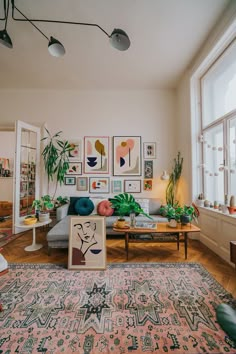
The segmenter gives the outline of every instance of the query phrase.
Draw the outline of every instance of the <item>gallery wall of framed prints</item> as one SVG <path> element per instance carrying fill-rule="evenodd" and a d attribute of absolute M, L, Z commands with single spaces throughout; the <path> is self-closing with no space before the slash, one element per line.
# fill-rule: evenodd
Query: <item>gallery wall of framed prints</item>
<path fill-rule="evenodd" d="M 90 194 L 104 194 L 109 193 L 118 194 L 124 192 L 131 193 L 152 192 L 155 175 L 154 165 L 157 157 L 156 142 L 142 142 L 142 136 L 85 136 L 82 138 L 68 139 L 72 149 L 69 155 L 69 167 L 64 180 L 65 186 L 73 186 L 80 193 L 86 192 Z"/>

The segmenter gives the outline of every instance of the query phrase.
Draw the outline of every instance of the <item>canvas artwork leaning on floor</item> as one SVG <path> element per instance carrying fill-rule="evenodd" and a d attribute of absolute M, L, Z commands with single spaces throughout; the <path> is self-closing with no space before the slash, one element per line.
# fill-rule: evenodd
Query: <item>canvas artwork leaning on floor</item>
<path fill-rule="evenodd" d="M 68 269 L 74 270 L 79 269 L 105 269 L 106 265 L 106 246 L 105 242 L 106 238 L 106 232 L 105 217 L 95 216 L 74 216 L 76 217 L 71 217 L 70 226 L 69 242 L 68 259 Z"/>

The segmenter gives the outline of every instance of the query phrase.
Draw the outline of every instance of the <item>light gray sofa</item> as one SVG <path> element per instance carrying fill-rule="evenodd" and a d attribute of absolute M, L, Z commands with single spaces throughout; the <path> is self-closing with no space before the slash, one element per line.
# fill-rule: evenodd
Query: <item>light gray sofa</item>
<path fill-rule="evenodd" d="M 57 208 L 57 224 L 49 231 L 47 235 L 48 248 L 48 252 L 50 255 L 51 248 L 68 248 L 69 231 L 71 214 L 70 212 L 71 210 L 69 203 Z M 161 199 L 155 198 L 142 198 L 149 201 L 149 214 L 152 218 L 152 220 L 148 219 L 147 217 L 140 214 L 136 218 L 137 222 L 148 222 L 146 221 L 164 222 L 168 220 L 159 214 L 159 210 L 162 203 Z M 112 228 L 114 224 L 118 217 L 119 216 L 113 216 L 106 217 L 106 235 L 117 235 L 121 236 L 123 234 L 114 232 Z M 125 220 L 129 221 L 129 216 L 127 216 Z"/>

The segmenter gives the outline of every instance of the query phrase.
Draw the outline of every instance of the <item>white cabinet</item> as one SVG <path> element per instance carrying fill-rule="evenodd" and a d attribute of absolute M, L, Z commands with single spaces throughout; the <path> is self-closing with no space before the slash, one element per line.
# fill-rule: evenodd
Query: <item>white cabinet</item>
<path fill-rule="evenodd" d="M 221 212 L 206 208 L 199 208 L 200 214 L 199 220 L 200 234 L 200 241 L 226 261 L 234 266 L 230 261 L 230 241 L 236 241 L 236 215 L 232 216 L 226 215 Z"/>

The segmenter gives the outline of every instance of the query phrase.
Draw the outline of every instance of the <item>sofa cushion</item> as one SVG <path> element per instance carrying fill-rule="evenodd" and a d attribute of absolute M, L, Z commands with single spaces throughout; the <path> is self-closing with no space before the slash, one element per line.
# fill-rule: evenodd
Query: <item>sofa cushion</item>
<path fill-rule="evenodd" d="M 68 215 L 77 215 L 77 214 L 74 207 L 75 207 L 75 205 L 78 199 L 79 201 L 80 197 L 70 197 L 70 201 L 68 211 Z"/>
<path fill-rule="evenodd" d="M 83 197 L 76 201 L 74 208 L 77 214 L 82 216 L 86 216 L 91 214 L 94 209 L 94 205 L 92 201 L 88 198 L 87 197 Z"/>
<path fill-rule="evenodd" d="M 158 198 L 149 198 L 149 214 L 151 215 L 155 215 L 160 214 L 160 211 L 159 210 L 162 204 L 162 200 Z"/>
<path fill-rule="evenodd" d="M 107 200 L 104 200 L 102 201 L 98 204 L 97 211 L 99 215 L 104 216 L 108 216 L 106 217 L 113 215 L 114 211 L 114 210 L 111 206 L 111 202 Z"/>

